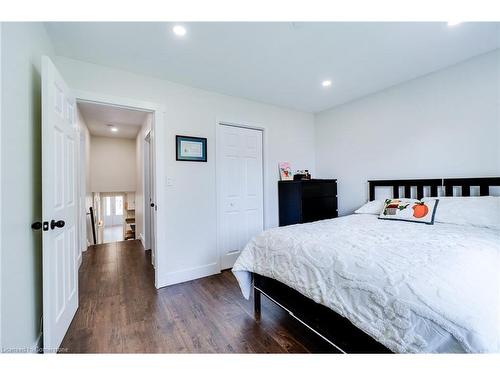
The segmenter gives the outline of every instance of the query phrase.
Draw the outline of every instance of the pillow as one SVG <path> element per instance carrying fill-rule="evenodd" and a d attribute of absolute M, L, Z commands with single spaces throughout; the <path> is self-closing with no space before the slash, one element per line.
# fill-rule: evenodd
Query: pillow
<path fill-rule="evenodd" d="M 381 212 L 384 207 L 384 201 L 382 200 L 374 200 L 366 203 L 354 212 L 354 213 L 359 214 L 367 214 L 380 215 Z M 415 199 L 407 198 L 406 200 L 414 202 L 418 201 Z"/>
<path fill-rule="evenodd" d="M 384 206 L 384 202 L 381 200 L 374 200 L 366 203 L 354 212 L 354 213 L 359 214 L 368 214 L 379 215 L 381 212 Z"/>
<path fill-rule="evenodd" d="M 384 206 L 379 216 L 379 219 L 394 220 L 416 222 L 428 224 L 433 224 L 437 205 L 440 199 L 435 199 L 424 202 L 412 199 L 406 199 L 402 198 L 400 199 L 385 199 Z"/>
<path fill-rule="evenodd" d="M 474 197 L 439 197 L 440 202 L 435 217 L 435 221 L 441 223 L 446 223 L 462 225 L 469 225 L 490 228 L 500 230 L 500 197 L 486 196 Z M 436 198 L 424 198 L 423 201 L 425 202 Z"/>

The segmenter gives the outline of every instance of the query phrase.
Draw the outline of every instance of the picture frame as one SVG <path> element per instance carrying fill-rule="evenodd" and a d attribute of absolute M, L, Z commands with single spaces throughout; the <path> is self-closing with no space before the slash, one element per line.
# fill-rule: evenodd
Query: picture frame
<path fill-rule="evenodd" d="M 281 182 L 282 181 L 289 181 L 293 180 L 293 174 L 291 170 L 291 167 L 289 162 L 280 162 L 278 165 L 280 177 Z"/>
<path fill-rule="evenodd" d="M 203 162 L 207 162 L 207 138 L 180 135 L 176 135 L 176 161 L 184 161 Z"/>

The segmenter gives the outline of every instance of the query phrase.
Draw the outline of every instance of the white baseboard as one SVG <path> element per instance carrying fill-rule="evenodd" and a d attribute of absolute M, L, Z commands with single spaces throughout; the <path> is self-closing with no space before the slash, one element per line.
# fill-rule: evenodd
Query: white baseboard
<path fill-rule="evenodd" d="M 140 233 L 139 236 L 139 240 L 140 240 L 142 245 L 144 249 L 146 249 L 145 242 L 144 238 L 142 233 Z"/>
<path fill-rule="evenodd" d="M 234 251 L 236 252 L 228 253 L 221 257 L 221 269 L 223 270 L 232 268 L 234 264 L 239 256 L 241 252 L 242 251 Z"/>
<path fill-rule="evenodd" d="M 220 268 L 218 263 L 214 263 L 210 264 L 201 266 L 178 271 L 174 272 L 168 273 L 163 277 L 160 277 L 159 285 L 156 287 L 161 288 L 167 286 L 184 282 L 220 273 Z"/>

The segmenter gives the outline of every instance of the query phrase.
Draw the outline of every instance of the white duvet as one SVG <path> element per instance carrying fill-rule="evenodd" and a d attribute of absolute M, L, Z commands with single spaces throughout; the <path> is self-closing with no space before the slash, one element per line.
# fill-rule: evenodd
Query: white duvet
<path fill-rule="evenodd" d="M 433 225 L 416 223 L 380 220 L 374 215 L 356 214 L 335 219 L 270 229 L 253 238 L 247 245 L 234 265 L 233 270 L 245 297 L 249 298 L 251 287 L 251 271 L 275 279 L 347 318 L 356 326 L 395 352 L 500 352 L 500 231 L 486 228 L 437 223 Z"/>

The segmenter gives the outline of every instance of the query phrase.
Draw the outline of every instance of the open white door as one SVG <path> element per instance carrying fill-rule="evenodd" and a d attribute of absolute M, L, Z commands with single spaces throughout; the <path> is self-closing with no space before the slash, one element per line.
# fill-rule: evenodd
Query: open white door
<path fill-rule="evenodd" d="M 77 178 L 76 167 L 77 134 L 75 116 L 76 102 L 70 91 L 51 60 L 45 55 L 42 60 L 42 204 L 44 221 L 43 226 L 43 339 L 45 352 L 51 352 L 59 347 L 78 307 L 77 220 Z"/>

